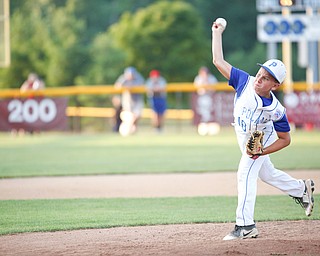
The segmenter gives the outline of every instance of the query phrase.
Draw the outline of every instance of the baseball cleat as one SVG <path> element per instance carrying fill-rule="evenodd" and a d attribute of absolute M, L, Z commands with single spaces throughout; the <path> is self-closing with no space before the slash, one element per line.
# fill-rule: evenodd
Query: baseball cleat
<path fill-rule="evenodd" d="M 236 224 L 234 230 L 224 237 L 223 240 L 228 241 L 226 240 L 242 239 L 253 238 L 257 238 L 257 237 L 259 233 L 254 223 L 253 225 L 245 226 L 237 226 Z"/>
<path fill-rule="evenodd" d="M 313 180 L 309 179 L 308 179 L 304 181 L 305 185 L 305 190 L 302 197 L 293 197 L 293 198 L 297 204 L 300 204 L 305 211 L 306 216 L 311 216 L 313 210 L 314 204 L 313 191 L 314 193 L 314 184 Z"/>

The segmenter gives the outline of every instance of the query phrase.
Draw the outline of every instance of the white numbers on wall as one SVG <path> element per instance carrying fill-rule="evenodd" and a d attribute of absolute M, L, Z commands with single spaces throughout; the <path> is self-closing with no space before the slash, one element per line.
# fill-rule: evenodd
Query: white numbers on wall
<path fill-rule="evenodd" d="M 56 117 L 57 113 L 57 107 L 52 99 L 47 98 L 43 99 L 39 102 L 33 99 L 27 99 L 26 101 L 22 101 L 18 99 L 14 99 L 9 102 L 8 107 L 9 116 L 8 117 L 8 121 L 11 123 L 23 123 L 21 122 L 33 123 L 39 120 L 45 123 L 49 123 Z"/>

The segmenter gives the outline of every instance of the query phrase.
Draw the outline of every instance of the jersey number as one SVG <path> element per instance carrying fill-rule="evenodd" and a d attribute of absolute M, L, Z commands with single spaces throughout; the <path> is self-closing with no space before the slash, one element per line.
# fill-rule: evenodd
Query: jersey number
<path fill-rule="evenodd" d="M 244 120 L 240 120 L 242 119 L 239 117 L 238 118 L 238 125 L 241 127 L 244 132 L 247 132 L 247 126 Z"/>

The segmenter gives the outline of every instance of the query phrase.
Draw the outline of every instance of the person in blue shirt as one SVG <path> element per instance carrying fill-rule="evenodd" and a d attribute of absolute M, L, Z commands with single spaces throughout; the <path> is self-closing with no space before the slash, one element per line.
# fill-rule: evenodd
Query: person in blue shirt
<path fill-rule="evenodd" d="M 148 100 L 151 107 L 153 111 L 152 124 L 158 132 L 161 132 L 163 128 L 164 124 L 164 115 L 166 111 L 167 108 L 166 93 L 167 82 L 164 77 L 162 77 L 159 70 L 151 70 L 149 74 L 149 77 L 146 82 Z"/>
<path fill-rule="evenodd" d="M 238 203 L 236 211 L 236 224 L 234 229 L 222 239 L 227 240 L 250 238 L 256 238 L 259 233 L 254 220 L 254 211 L 257 187 L 257 180 L 259 177 L 262 181 L 275 187 L 294 198 L 304 209 L 307 216 L 311 215 L 313 209 L 314 203 L 313 193 L 314 189 L 314 183 L 311 179 L 303 180 L 294 178 L 282 171 L 275 168 L 270 159 L 269 155 L 282 149 L 289 145 L 291 141 L 290 132 L 290 127 L 286 115 L 285 109 L 275 96 L 273 92 L 282 84 L 285 79 L 286 73 L 286 68 L 282 61 L 275 59 L 271 59 L 262 64 L 258 64 L 259 69 L 256 75 L 252 76 L 240 69 L 234 67 L 224 59 L 222 41 L 222 35 L 225 27 L 218 23 L 214 22 L 212 26 L 212 49 L 213 63 L 222 75 L 229 81 L 229 85 L 233 87 L 235 91 L 234 106 L 234 126 L 239 146 L 242 154 L 237 173 L 238 197 Z M 251 134 L 256 130 L 264 131 L 263 148 L 263 153 L 259 155 L 251 155 L 246 150 L 246 143 Z"/>

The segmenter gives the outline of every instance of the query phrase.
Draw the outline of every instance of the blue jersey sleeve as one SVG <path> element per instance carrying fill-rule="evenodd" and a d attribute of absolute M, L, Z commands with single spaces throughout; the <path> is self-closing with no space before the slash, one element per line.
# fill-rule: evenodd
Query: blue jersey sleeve
<path fill-rule="evenodd" d="M 231 73 L 230 76 L 229 85 L 233 87 L 236 91 L 237 95 L 238 98 L 241 94 L 241 93 L 246 86 L 248 82 L 249 78 L 249 74 L 239 69 L 232 67 Z"/>
<path fill-rule="evenodd" d="M 290 126 L 286 116 L 285 114 L 281 119 L 273 123 L 274 125 L 275 130 L 278 132 L 289 132 L 290 130 Z"/>

